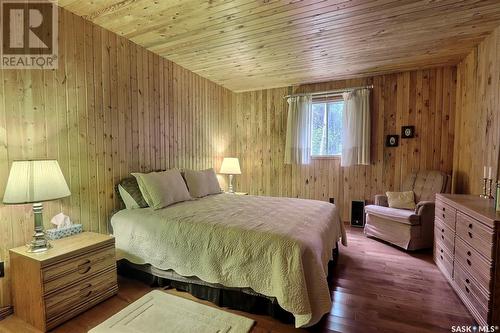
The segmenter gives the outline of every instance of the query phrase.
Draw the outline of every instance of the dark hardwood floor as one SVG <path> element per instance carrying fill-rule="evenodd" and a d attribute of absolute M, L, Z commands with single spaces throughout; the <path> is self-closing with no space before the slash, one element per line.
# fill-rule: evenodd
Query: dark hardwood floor
<path fill-rule="evenodd" d="M 317 325 L 307 330 L 314 332 L 402 332 L 408 333 L 450 332 L 452 325 L 470 325 L 474 323 L 472 318 L 432 261 L 432 251 L 408 253 L 380 241 L 366 238 L 360 229 L 348 228 L 348 247 L 341 247 L 339 260 L 334 270 L 334 276 L 331 283 L 333 306 L 331 312 Z M 119 294 L 55 329 L 53 333 L 84 333 L 120 310 L 152 289 L 141 282 L 120 277 L 120 289 Z M 253 332 L 306 332 L 281 323 L 269 317 L 228 310 L 255 319 L 256 323 Z M 38 332 L 15 317 L 11 316 L 0 322 L 0 331 L 5 333 Z M 167 292 L 194 300 L 190 294 L 169 290 Z M 210 303 L 194 299 L 199 302 L 211 305 Z"/>

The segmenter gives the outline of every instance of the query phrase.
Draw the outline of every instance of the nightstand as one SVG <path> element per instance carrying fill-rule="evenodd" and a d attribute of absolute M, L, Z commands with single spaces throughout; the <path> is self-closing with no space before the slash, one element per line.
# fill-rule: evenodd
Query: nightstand
<path fill-rule="evenodd" d="M 89 232 L 85 232 L 80 234 L 57 240 L 51 241 L 52 248 L 43 253 L 28 253 L 26 246 L 10 249 L 10 255 L 13 303 L 15 315 L 24 320 L 41 331 L 46 332 L 67 320 L 81 313 L 100 302 L 118 293 L 114 238 L 106 235 Z"/>

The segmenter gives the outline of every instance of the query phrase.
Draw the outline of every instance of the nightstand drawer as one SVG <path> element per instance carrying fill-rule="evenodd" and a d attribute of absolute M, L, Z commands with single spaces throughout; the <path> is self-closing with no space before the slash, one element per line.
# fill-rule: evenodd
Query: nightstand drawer
<path fill-rule="evenodd" d="M 116 272 L 114 268 L 110 270 L 84 280 L 76 284 L 71 285 L 67 288 L 52 294 L 45 297 L 46 315 L 47 321 L 61 314 L 72 310 L 81 304 L 90 301 L 116 286 L 117 282 Z"/>
<path fill-rule="evenodd" d="M 113 246 L 107 247 L 96 252 L 76 257 L 72 259 L 47 267 L 42 270 L 44 285 L 44 293 L 47 294 L 58 289 L 86 278 L 102 270 L 112 267 L 116 267 L 115 250 Z"/>

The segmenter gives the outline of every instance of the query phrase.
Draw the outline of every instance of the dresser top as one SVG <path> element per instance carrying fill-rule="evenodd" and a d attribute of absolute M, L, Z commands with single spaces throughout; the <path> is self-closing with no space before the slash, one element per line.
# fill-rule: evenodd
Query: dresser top
<path fill-rule="evenodd" d="M 496 212 L 494 206 L 494 200 L 481 198 L 476 195 L 454 194 L 436 194 L 437 198 L 441 198 L 445 202 L 460 206 L 464 211 L 472 215 L 478 215 L 490 221 L 500 223 L 500 212 Z"/>
<path fill-rule="evenodd" d="M 114 239 L 112 236 L 91 232 L 85 232 L 78 234 L 49 242 L 53 246 L 45 252 L 37 253 L 33 253 L 27 252 L 27 246 L 21 246 L 16 248 L 10 249 L 10 252 L 44 263 L 53 261 L 54 260 L 58 260 L 63 257 L 70 256 L 76 253 L 102 247 L 114 243 Z"/>

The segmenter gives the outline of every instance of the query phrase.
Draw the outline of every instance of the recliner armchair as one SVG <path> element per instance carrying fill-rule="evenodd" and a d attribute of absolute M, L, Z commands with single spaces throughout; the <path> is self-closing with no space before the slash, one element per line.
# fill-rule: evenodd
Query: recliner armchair
<path fill-rule="evenodd" d="M 378 238 L 398 246 L 407 250 L 415 250 L 433 247 L 433 243 L 435 200 L 435 193 L 449 193 L 451 182 L 451 177 L 440 171 L 420 171 L 415 173 L 410 174 L 401 186 L 401 191 L 413 191 L 415 195 L 416 206 L 415 210 L 392 208 L 388 207 L 387 197 L 384 195 L 376 195 L 374 205 L 367 205 L 365 208 L 365 214 L 366 220 L 364 232 L 367 236 Z"/>

